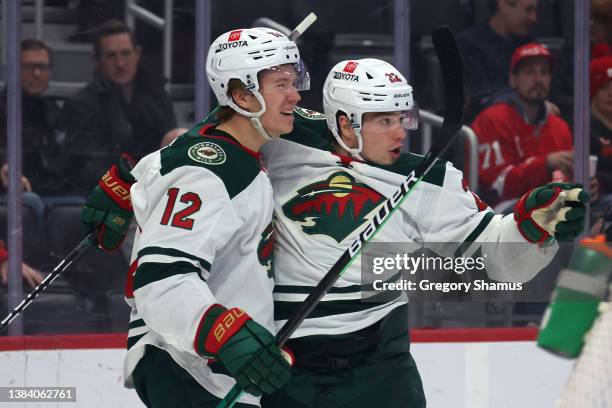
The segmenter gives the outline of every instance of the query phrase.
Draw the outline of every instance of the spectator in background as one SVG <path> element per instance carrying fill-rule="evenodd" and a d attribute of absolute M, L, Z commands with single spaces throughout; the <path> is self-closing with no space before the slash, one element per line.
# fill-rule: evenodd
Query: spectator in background
<path fill-rule="evenodd" d="M 495 0 L 495 10 L 486 24 L 469 29 L 459 34 L 458 41 L 461 48 L 464 61 L 469 101 L 465 119 L 469 123 L 478 113 L 491 104 L 496 94 L 508 90 L 508 68 L 513 51 L 519 46 L 535 40 L 529 33 L 530 28 L 537 22 L 537 0 Z"/>
<path fill-rule="evenodd" d="M 574 79 L 574 43 L 573 37 L 568 39 L 561 50 L 557 65 L 555 69 L 552 81 L 550 98 L 559 108 L 561 116 L 571 125 L 573 121 Z M 591 0 L 591 23 L 590 27 L 591 59 L 612 55 L 612 0 Z"/>
<path fill-rule="evenodd" d="M 27 281 L 30 286 L 34 288 L 41 283 L 44 278 L 42 274 L 33 268 L 23 262 L 21 270 L 23 278 Z M 8 283 L 8 254 L 5 247 L 4 242 L 0 240 L 0 280 L 3 286 Z"/>
<path fill-rule="evenodd" d="M 503 200 L 518 198 L 531 189 L 549 182 L 553 180 L 553 171 L 560 171 L 559 178 L 571 179 L 573 171 L 573 155 L 572 136 L 568 125 L 559 117 L 549 112 L 544 103 L 549 94 L 553 58 L 549 51 L 539 43 L 530 43 L 516 49 L 511 58 L 509 82 L 513 91 L 509 94 L 503 95 L 491 106 L 478 115 L 472 126 L 479 139 L 480 161 L 479 183 L 482 187 L 482 196 L 493 205 Z"/>
<path fill-rule="evenodd" d="M 590 66 L 591 126 L 590 152 L 598 157 L 597 170 L 597 175 L 600 185 L 600 191 L 602 194 L 612 194 L 612 56 L 591 60 Z"/>
<path fill-rule="evenodd" d="M 150 73 L 144 65 L 140 64 L 140 47 L 135 44 L 133 34 L 122 22 L 112 20 L 100 26 L 94 45 L 94 55 L 96 66 L 95 79 L 66 103 L 62 116 L 62 125 L 66 131 L 67 177 L 72 178 L 78 194 L 87 194 L 97 182 L 101 173 L 107 168 L 123 153 L 127 153 L 137 160 L 158 148 L 164 134 L 177 125 L 170 97 L 164 89 L 165 80 Z"/>
<path fill-rule="evenodd" d="M 57 99 L 44 95 L 49 86 L 51 63 L 51 51 L 42 41 L 31 39 L 26 39 L 21 42 L 21 81 L 20 85 L 22 92 L 22 161 L 23 185 L 25 192 L 33 191 L 44 196 L 50 195 L 63 194 L 65 184 L 60 174 L 58 154 L 59 150 L 58 140 L 59 134 L 56 129 L 60 108 Z M 5 190 L 8 185 L 8 169 L 6 156 L 7 136 L 5 132 L 6 114 L 6 91 L 3 91 L 0 100 L 0 121 L 3 125 L 1 130 L 0 153 L 3 163 L 0 172 L 0 181 L 2 186 Z M 25 202 L 34 201 L 31 195 L 26 195 Z"/>

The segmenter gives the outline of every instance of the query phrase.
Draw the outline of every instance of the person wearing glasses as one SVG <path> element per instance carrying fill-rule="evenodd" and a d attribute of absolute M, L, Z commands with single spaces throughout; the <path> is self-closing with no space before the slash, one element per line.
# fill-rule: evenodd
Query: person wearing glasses
<path fill-rule="evenodd" d="M 108 168 L 121 153 L 126 153 L 137 160 L 158 149 L 164 134 L 176 127 L 176 120 L 170 97 L 164 88 L 165 79 L 151 72 L 146 64 L 141 64 L 141 49 L 136 43 L 132 32 L 121 21 L 111 20 L 99 26 L 94 43 L 95 74 L 93 80 L 66 103 L 62 116 L 62 126 L 66 132 L 65 149 L 67 156 L 65 160 L 65 175 L 72 180 L 76 194 L 88 192 L 91 185 L 95 184 L 99 170 Z"/>
<path fill-rule="evenodd" d="M 22 182 L 24 191 L 29 192 L 33 191 L 45 195 L 52 195 L 57 191 L 61 181 L 55 168 L 55 159 L 57 155 L 57 135 L 56 130 L 57 120 L 60 110 L 57 99 L 46 94 L 49 87 L 51 64 L 51 51 L 47 45 L 40 40 L 32 39 L 24 39 L 21 43 L 20 64 L 21 62 L 22 118 L 23 177 Z M 0 171 L 0 179 L 2 188 L 7 189 L 9 173 L 6 157 L 7 136 L 3 125 L 0 146 L 0 153 L 3 165 Z M 3 91 L 0 100 L 0 122 L 5 124 L 7 119 L 6 98 L 6 91 Z M 27 194 L 24 200 L 28 201 L 31 194 Z"/>

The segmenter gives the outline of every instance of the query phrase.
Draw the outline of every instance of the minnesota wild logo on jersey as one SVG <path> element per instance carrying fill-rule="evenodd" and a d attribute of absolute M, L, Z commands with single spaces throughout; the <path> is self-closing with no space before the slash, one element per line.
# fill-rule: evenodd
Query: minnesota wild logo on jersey
<path fill-rule="evenodd" d="M 271 222 L 262 233 L 260 242 L 257 249 L 258 259 L 261 265 L 267 269 L 267 274 L 269 278 L 274 278 L 274 261 L 273 257 L 274 247 L 274 235 L 275 233 Z"/>
<path fill-rule="evenodd" d="M 223 164 L 226 160 L 226 153 L 218 144 L 210 142 L 202 142 L 193 146 L 189 149 L 188 154 L 191 159 L 201 163 L 212 165 L 216 165 Z"/>
<path fill-rule="evenodd" d="M 322 234 L 330 236 L 339 243 L 353 231 L 365 222 L 365 217 L 384 201 L 384 197 L 379 193 L 363 183 L 356 183 L 353 177 L 345 172 L 336 172 L 326 180 L 313 183 L 298 190 L 297 195 L 291 199 L 282 206 L 283 212 L 288 218 L 300 224 L 304 232 L 311 235 Z"/>

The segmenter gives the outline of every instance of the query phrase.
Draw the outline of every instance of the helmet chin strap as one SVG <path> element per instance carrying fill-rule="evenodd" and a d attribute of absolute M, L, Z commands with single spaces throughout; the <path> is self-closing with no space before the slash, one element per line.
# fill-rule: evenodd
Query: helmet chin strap
<path fill-rule="evenodd" d="M 357 148 L 351 148 L 346 145 L 339 134 L 337 128 L 332 130 L 332 133 L 339 145 L 353 157 L 359 160 L 364 160 L 360 154 L 362 150 L 363 145 L 362 140 L 362 136 L 359 128 L 353 128 L 357 139 L 358 144 Z"/>
<path fill-rule="evenodd" d="M 251 124 L 266 141 L 270 140 L 271 138 L 267 133 L 258 117 L 254 117 L 250 119 Z"/>
<path fill-rule="evenodd" d="M 256 98 L 259 102 L 262 108 L 257 112 L 251 112 L 247 111 L 240 107 L 231 99 L 228 101 L 228 105 L 234 110 L 239 113 L 249 118 L 251 124 L 266 141 L 270 140 L 271 138 L 266 131 L 261 122 L 259 118 L 262 116 L 266 109 L 266 105 L 262 95 L 258 90 L 251 90 L 252 93 Z"/>

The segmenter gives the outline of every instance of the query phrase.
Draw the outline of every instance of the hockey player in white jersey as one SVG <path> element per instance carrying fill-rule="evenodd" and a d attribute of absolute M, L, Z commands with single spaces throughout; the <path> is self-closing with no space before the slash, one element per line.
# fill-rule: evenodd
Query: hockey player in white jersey
<path fill-rule="evenodd" d="M 300 98 L 298 91 L 308 88 L 308 76 L 303 70 L 295 43 L 279 32 L 264 27 L 230 31 L 220 36 L 211 45 L 206 63 L 208 80 L 221 106 L 218 125 L 199 124 L 167 147 L 143 158 L 130 173 L 124 166 L 114 167 L 102 180 L 99 188 L 91 195 L 119 206 L 116 212 L 104 213 L 91 197 L 83 212 L 82 219 L 91 228 L 101 223 L 100 240 L 104 247 L 116 246 L 129 216 L 129 197 L 139 229 L 134 242 L 133 260 L 126 288 L 126 299 L 132 308 L 124 373 L 127 386 L 133 386 L 147 407 L 214 407 L 236 382 L 246 391 L 236 406 L 259 406 L 259 395 L 283 387 L 290 375 L 290 366 L 275 343 L 272 300 L 273 274 L 272 189 L 258 152 L 266 140 L 292 131 L 293 110 Z"/>
<path fill-rule="evenodd" d="M 269 143 L 262 150 L 274 186 L 276 222 L 275 301 L 276 325 L 282 325 L 295 307 L 319 281 L 364 225 L 367 216 L 371 215 L 384 198 L 389 196 L 422 158 L 416 155 L 400 155 L 399 148 L 407 130 L 416 127 L 417 116 L 411 88 L 395 68 L 380 60 L 344 61 L 331 71 L 324 89 L 327 118 L 319 113 L 296 107 L 293 132 Z M 398 299 L 383 304 L 361 302 L 360 259 L 345 273 L 295 334 L 289 344 L 300 357 L 292 380 L 285 388 L 262 401 L 264 407 L 314 407 L 425 406 L 420 376 L 409 352 L 407 305 Z M 473 241 L 534 242 L 533 250 L 515 255 L 509 268 L 493 264 L 486 269 L 497 280 L 527 281 L 552 258 L 556 249 L 553 236 L 568 238 L 580 231 L 586 194 L 579 189 L 564 185 L 543 187 L 527 194 L 517 208 L 516 219 L 496 215 L 463 185 L 461 173 L 441 160 L 380 232 L 377 239 L 392 242 L 468 242 Z M 573 209 L 563 206 L 565 199 L 577 200 Z M 104 203 L 92 203 L 93 207 L 108 211 Z M 573 222 L 558 222 L 565 218 Z"/>
<path fill-rule="evenodd" d="M 394 67 L 380 60 L 365 59 L 339 62 L 329 73 L 323 89 L 325 115 L 297 107 L 293 133 L 265 144 L 262 151 L 274 190 L 276 243 L 275 250 L 275 320 L 279 329 L 355 238 L 386 197 L 391 196 L 407 175 L 421 160 L 421 156 L 399 153 L 407 130 L 417 129 L 418 114 L 410 85 Z M 425 407 L 425 401 L 420 376 L 409 350 L 407 305 L 400 296 L 385 303 L 363 302 L 360 257 L 343 274 L 286 344 L 295 354 L 296 362 L 290 382 L 282 389 L 262 398 L 262 407 Z M 523 253 L 515 251 L 500 258 L 499 253 L 490 253 L 486 267 L 490 277 L 497 280 L 522 282 L 530 279 L 553 258 L 557 248 L 553 236 L 569 238 L 581 231 L 587 194 L 576 186 L 562 185 L 543 187 L 527 194 L 519 204 L 514 217 L 497 215 L 462 183 L 462 174 L 449 163 L 440 160 L 378 234 L 376 240 L 382 242 L 450 243 L 448 256 L 464 242 L 523 242 L 529 249 Z M 570 208 L 563 203 L 575 199 Z"/>

